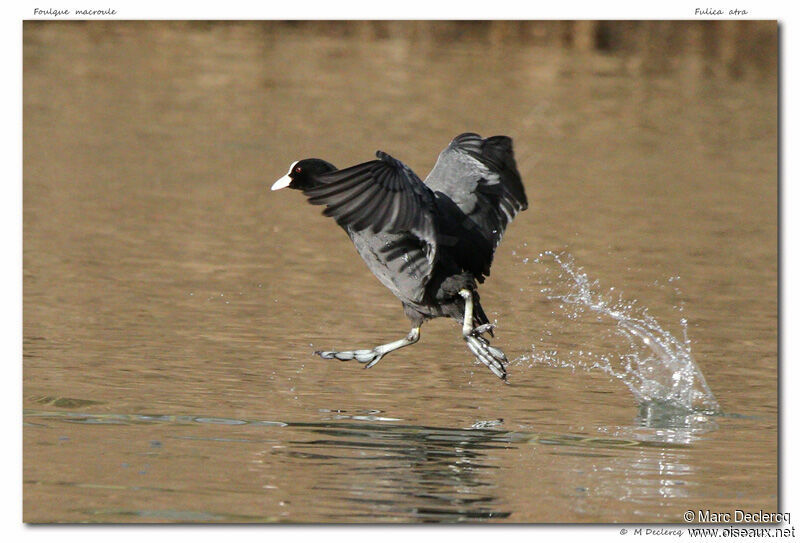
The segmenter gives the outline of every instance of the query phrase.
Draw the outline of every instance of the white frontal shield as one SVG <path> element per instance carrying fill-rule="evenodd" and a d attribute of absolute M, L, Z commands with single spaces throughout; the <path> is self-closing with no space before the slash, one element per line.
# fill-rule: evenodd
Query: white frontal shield
<path fill-rule="evenodd" d="M 297 163 L 296 160 L 290 167 L 286 175 L 277 180 L 271 187 L 272 192 L 273 191 L 288 187 L 292 180 L 290 176 L 291 171 Z"/>

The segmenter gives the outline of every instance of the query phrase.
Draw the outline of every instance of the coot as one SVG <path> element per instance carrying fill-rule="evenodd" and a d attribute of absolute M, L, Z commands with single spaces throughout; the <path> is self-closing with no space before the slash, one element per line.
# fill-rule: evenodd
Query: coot
<path fill-rule="evenodd" d="M 458 135 L 442 153 L 424 183 L 402 162 L 381 151 L 376 152 L 377 159 L 339 170 L 324 160 L 312 158 L 294 162 L 285 176 L 272 184 L 272 191 L 287 187 L 303 191 L 310 203 L 325 206 L 323 214 L 334 218 L 350 237 L 358 252 L 374 275 L 401 300 L 405 313 L 412 323 L 412 329 L 405 338 L 369 349 L 337 351 L 316 351 L 317 355 L 327 359 L 356 360 L 371 368 L 387 353 L 415 343 L 419 340 L 421 323 L 433 318 L 447 316 L 461 322 L 463 338 L 478 360 L 505 381 L 507 358 L 501 350 L 492 346 L 483 335 L 493 329 L 480 303 L 477 287 L 489 274 L 494 252 L 507 226 L 518 212 L 527 209 L 526 195 L 515 163 L 511 137 L 495 136 L 484 139 L 474 132 Z"/>

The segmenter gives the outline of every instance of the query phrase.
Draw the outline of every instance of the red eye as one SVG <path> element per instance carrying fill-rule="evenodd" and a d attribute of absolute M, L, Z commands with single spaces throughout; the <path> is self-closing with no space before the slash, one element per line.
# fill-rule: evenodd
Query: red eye
<path fill-rule="evenodd" d="M 302 170 L 302 168 L 300 167 L 296 167 L 295 170 L 296 173 L 300 173 Z"/>

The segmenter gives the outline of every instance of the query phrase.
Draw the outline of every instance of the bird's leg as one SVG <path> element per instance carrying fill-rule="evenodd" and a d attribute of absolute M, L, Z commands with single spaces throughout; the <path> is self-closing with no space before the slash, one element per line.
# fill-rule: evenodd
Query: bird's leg
<path fill-rule="evenodd" d="M 377 346 L 371 349 L 363 349 L 347 351 L 315 351 L 316 354 L 326 359 L 351 360 L 355 359 L 360 362 L 366 364 L 365 369 L 371 368 L 387 353 L 418 342 L 420 335 L 420 326 L 411 329 L 407 336 L 399 340 L 385 344 Z"/>
<path fill-rule="evenodd" d="M 466 342 L 468 347 L 481 363 L 485 365 L 496 375 L 503 380 L 507 382 L 507 373 L 505 367 L 508 361 L 504 353 L 499 349 L 491 346 L 487 340 L 480 335 L 494 327 L 486 324 L 476 327 L 473 326 L 473 299 L 471 291 L 467 289 L 461 289 L 458 294 L 465 300 L 465 310 L 462 328 L 462 334 Z"/>

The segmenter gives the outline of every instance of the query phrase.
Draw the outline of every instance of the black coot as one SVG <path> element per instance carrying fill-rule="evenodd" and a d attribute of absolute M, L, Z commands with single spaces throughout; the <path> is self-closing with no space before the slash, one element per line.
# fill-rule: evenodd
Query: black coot
<path fill-rule="evenodd" d="M 482 336 L 493 328 L 480 304 L 477 287 L 489 275 L 493 254 L 507 226 L 518 212 L 527 208 L 526 195 L 514 160 L 512 140 L 504 135 L 483 139 L 475 133 L 464 133 L 456 137 L 440 155 L 434 168 L 423 183 L 405 164 L 380 151 L 375 154 L 379 159 L 340 170 L 320 159 L 306 159 L 293 163 L 286 175 L 273 184 L 272 191 L 287 187 L 303 191 L 312 204 L 325 205 L 324 215 L 333 217 L 350 237 L 360 255 L 377 278 L 399 298 L 413 327 L 405 338 L 369 349 L 316 352 L 324 359 L 356 360 L 372 368 L 386 353 L 418 342 L 423 321 L 448 315 L 461 323 L 463 337 L 476 357 L 501 379 L 506 380 L 506 356 Z"/>

